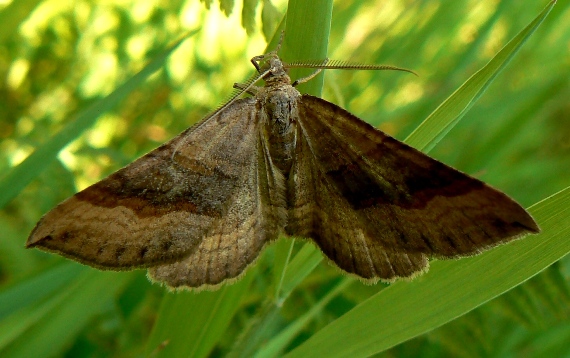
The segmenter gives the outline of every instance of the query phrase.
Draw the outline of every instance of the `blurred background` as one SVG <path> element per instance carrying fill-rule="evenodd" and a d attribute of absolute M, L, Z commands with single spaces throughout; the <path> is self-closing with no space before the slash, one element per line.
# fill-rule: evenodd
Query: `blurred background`
<path fill-rule="evenodd" d="M 231 95 L 233 83 L 245 81 L 254 71 L 249 59 L 264 52 L 288 10 L 286 0 L 196 1 L 0 0 L 0 178 L 3 190 L 0 217 L 0 333 L 0 352 L 18 356 L 36 330 L 55 330 L 50 314 L 63 321 L 57 332 L 37 344 L 38 350 L 51 345 L 45 356 L 133 357 L 159 351 L 146 346 L 166 291 L 146 280 L 144 271 L 111 274 L 116 285 L 98 287 L 107 294 L 87 310 L 85 300 L 66 301 L 96 271 L 38 251 L 23 249 L 27 236 L 41 216 L 59 202 L 162 144 L 212 111 Z M 403 141 L 438 105 L 487 62 L 547 5 L 547 1 L 456 1 L 368 0 L 356 2 L 338 1 L 334 4 L 328 57 L 367 64 L 390 64 L 415 70 L 420 77 L 394 72 L 326 71 L 323 97 Z M 559 1 L 549 16 L 461 122 L 429 153 L 437 159 L 490 183 L 528 207 L 570 185 L 570 12 L 567 1 Z M 567 257 L 524 284 L 436 330 L 399 345 L 382 354 L 389 356 L 428 355 L 481 356 L 554 354 L 561 357 L 570 340 L 570 262 Z M 255 324 L 256 310 L 274 283 L 271 267 L 276 248 L 272 246 L 255 267 L 256 275 L 218 339 L 193 356 L 224 355 L 246 340 L 253 342 L 249 350 L 296 319 L 327 294 L 341 275 L 324 261 L 293 292 L 258 342 L 242 333 Z M 383 287 L 354 284 L 338 293 L 291 339 L 287 351 Z M 109 110 L 102 109 L 81 129 L 70 129 L 88 108 L 107 96 L 192 29 L 198 31 L 186 40 L 164 61 L 164 66 L 143 82 L 129 87 L 126 96 Z M 47 152 L 63 148 L 55 158 L 49 155 L 15 175 L 9 176 L 37 147 Z"/>

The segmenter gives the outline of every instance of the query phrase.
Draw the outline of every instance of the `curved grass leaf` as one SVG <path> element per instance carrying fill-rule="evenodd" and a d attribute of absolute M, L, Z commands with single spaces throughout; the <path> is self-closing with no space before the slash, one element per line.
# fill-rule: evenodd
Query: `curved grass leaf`
<path fill-rule="evenodd" d="M 513 38 L 506 46 L 497 53 L 490 62 L 472 76 L 417 127 L 408 137 L 405 142 L 415 148 L 425 152 L 429 152 L 459 121 L 483 94 L 495 78 L 516 54 L 522 46 L 540 25 L 550 12 L 556 1 L 552 1 L 535 19 Z"/>

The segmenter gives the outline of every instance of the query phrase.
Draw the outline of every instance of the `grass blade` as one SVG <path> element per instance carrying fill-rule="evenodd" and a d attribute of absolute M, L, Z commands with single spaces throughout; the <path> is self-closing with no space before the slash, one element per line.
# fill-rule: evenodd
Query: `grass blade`
<path fill-rule="evenodd" d="M 415 148 L 428 153 L 460 120 L 482 95 L 500 72 L 516 54 L 522 46 L 541 24 L 555 5 L 556 1 L 552 1 L 535 19 L 513 38 L 490 62 L 472 76 L 458 89 L 448 98 L 409 135 L 405 142 Z"/>
<path fill-rule="evenodd" d="M 241 302 L 242 296 L 248 292 L 248 288 L 255 273 L 255 269 L 250 269 L 242 279 L 233 285 L 226 285 L 217 291 L 189 292 L 167 293 L 163 299 L 156 323 L 147 344 L 147 355 L 158 357 L 203 357 L 207 356 L 219 340 L 229 324 Z"/>
<path fill-rule="evenodd" d="M 20 281 L 4 289 L 0 293 L 0 320 L 12 313 L 26 306 L 35 304 L 48 297 L 57 291 L 68 285 L 88 267 L 72 262 L 67 262 L 45 270 L 38 274 L 31 277 L 26 280 Z"/>
<path fill-rule="evenodd" d="M 127 273 L 116 273 L 88 270 L 70 285 L 56 295 L 36 306 L 28 306 L 22 310 L 16 312 L 1 322 L 0 349 L 0 355 L 4 357 L 47 357 L 61 354 L 93 317 L 100 312 L 115 299 L 116 294 L 121 291 L 134 275 Z"/>

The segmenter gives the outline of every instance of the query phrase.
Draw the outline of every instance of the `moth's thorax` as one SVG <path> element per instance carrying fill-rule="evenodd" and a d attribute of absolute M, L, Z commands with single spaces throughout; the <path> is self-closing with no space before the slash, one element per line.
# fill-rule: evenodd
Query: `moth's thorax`
<path fill-rule="evenodd" d="M 278 167 L 285 176 L 289 174 L 294 154 L 296 138 L 296 126 L 298 115 L 297 103 L 301 95 L 292 85 L 289 78 L 284 71 L 281 75 L 270 75 L 265 78 L 266 82 L 265 87 L 261 88 L 256 96 L 260 111 L 261 119 L 266 136 L 270 154 L 274 165 Z"/>

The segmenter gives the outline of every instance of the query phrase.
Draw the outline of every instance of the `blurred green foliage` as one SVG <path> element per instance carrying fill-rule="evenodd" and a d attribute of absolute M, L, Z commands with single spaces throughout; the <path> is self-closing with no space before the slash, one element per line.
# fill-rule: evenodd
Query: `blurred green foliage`
<path fill-rule="evenodd" d="M 345 277 L 325 263 L 309 266 L 321 253 L 285 239 L 271 246 L 242 280 L 215 292 L 169 292 L 147 281 L 142 270 L 129 273 L 103 273 L 36 250 L 24 250 L 25 239 L 39 218 L 57 203 L 164 142 L 225 102 L 234 82 L 242 82 L 254 71 L 248 59 L 263 52 L 288 11 L 286 1 L 104 1 L 0 1 L 0 160 L 3 206 L 0 217 L 0 356 L 171 356 L 177 353 L 195 356 L 251 355 L 263 348 L 278 355 L 296 348 L 326 326 L 382 290 L 386 285 L 366 286 Z M 337 1 L 334 5 L 328 46 L 329 58 L 366 63 L 391 64 L 415 70 L 420 77 L 386 72 L 327 71 L 323 96 L 399 139 L 404 139 L 434 110 L 542 11 L 547 1 L 369 1 Z M 560 2 L 471 110 L 429 154 L 503 190 L 527 207 L 570 186 L 570 7 L 566 0 Z M 514 289 L 441 327 L 378 354 L 393 356 L 492 356 L 567 356 L 570 337 L 570 260 L 566 257 Z M 136 85 L 128 80 L 191 30 L 196 30 L 164 62 L 163 68 Z M 549 215 L 561 218 L 558 239 L 568 241 L 568 199 Z M 285 287 L 280 287 L 281 267 L 291 248 L 294 260 L 286 272 Z M 18 167 L 38 148 L 46 150 L 46 142 L 52 146 L 32 165 Z M 106 96 L 126 82 L 124 97 L 116 106 Z M 342 334 L 329 338 L 342 341 Z M 289 296 L 278 296 L 281 288 Z"/>

